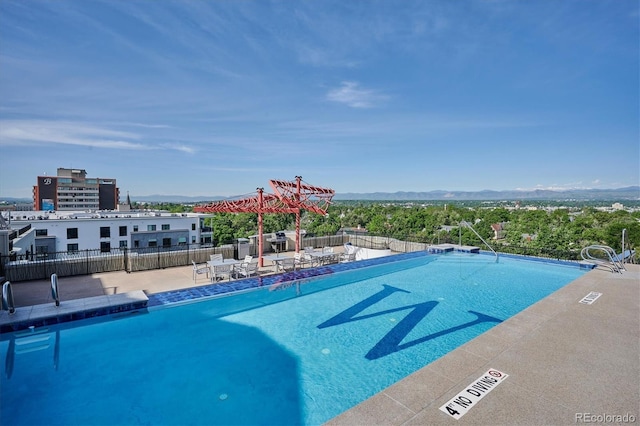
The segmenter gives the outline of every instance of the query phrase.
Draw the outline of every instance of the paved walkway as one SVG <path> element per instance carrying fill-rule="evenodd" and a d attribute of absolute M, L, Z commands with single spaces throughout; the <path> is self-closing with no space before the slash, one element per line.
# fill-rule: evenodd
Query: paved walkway
<path fill-rule="evenodd" d="M 192 265 L 187 266 L 128 273 L 123 271 L 99 273 L 81 276 L 59 277 L 58 281 L 60 301 L 65 301 L 82 298 L 123 293 L 142 289 L 147 294 L 151 294 L 212 284 L 204 275 L 198 275 L 194 281 Z M 16 307 L 52 303 L 49 279 L 31 281 L 12 283 L 12 287 Z M 266 260 L 263 267 L 259 269 L 260 275 L 274 274 L 274 267 Z M 293 256 L 293 253 L 286 253 L 287 256 Z"/>
<path fill-rule="evenodd" d="M 454 351 L 328 422 L 332 425 L 413 425 L 442 424 L 507 425 L 611 424 L 640 423 L 640 265 L 627 265 L 628 271 L 621 275 L 599 270 L 592 271 Z M 59 278 L 61 300 L 116 294 L 139 290 L 149 294 L 209 284 L 203 275 L 194 283 L 190 266 L 176 268 L 132 273 L 118 272 Z M 509 376 L 498 385 L 490 385 L 491 392 L 484 390 L 482 399 L 469 405 L 465 414 L 457 420 L 439 409 L 459 394 L 469 396 L 467 390 L 492 368 Z M 18 307 L 52 302 L 48 280 L 17 283 L 13 286 L 15 301 Z M 580 300 L 592 291 L 603 294 L 591 304 L 580 304 Z M 270 265 L 261 269 L 263 274 L 273 273 Z M 460 404 L 452 406 L 462 413 Z"/>

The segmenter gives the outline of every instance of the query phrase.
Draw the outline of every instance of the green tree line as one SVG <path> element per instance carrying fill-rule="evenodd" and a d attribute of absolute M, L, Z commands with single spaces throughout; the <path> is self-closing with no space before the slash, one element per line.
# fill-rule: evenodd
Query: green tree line
<path fill-rule="evenodd" d="M 325 216 L 303 212 L 300 225 L 308 234 L 317 236 L 332 235 L 345 228 L 365 228 L 368 234 L 404 240 L 429 243 L 456 242 L 461 238 L 463 243 L 469 245 L 482 245 L 481 240 L 467 227 L 457 228 L 461 221 L 469 222 L 482 238 L 489 241 L 497 251 L 509 251 L 510 247 L 578 252 L 589 244 L 604 244 L 620 250 L 623 229 L 627 230 L 628 242 L 632 248 L 640 246 L 640 212 L 630 212 L 623 210 L 608 212 L 589 207 L 567 209 L 563 208 L 549 209 L 521 209 L 470 207 L 457 205 L 411 206 L 394 204 L 356 203 L 332 203 Z M 220 213 L 206 219 L 205 225 L 212 227 L 214 245 L 231 243 L 235 239 L 258 234 L 258 214 L 238 213 L 240 214 Z M 264 232 L 268 233 L 295 228 L 295 216 L 291 214 L 264 214 L 263 219 Z M 502 224 L 501 238 L 495 242 L 492 224 Z"/>

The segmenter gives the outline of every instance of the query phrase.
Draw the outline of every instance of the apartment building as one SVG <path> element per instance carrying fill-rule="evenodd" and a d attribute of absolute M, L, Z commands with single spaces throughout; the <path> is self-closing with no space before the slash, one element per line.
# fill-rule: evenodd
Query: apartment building
<path fill-rule="evenodd" d="M 193 213 L 175 213 L 146 211 L 142 212 L 132 211 L 123 212 L 111 211 L 73 211 L 65 212 L 33 211 L 4 213 L 4 222 L 13 232 L 14 237 L 7 241 L 8 247 L 0 247 L 0 255 L 6 255 L 10 253 L 22 255 L 30 254 L 40 258 L 46 257 L 51 258 L 56 253 L 98 249 L 106 254 L 116 248 L 141 249 L 158 248 L 177 249 L 210 244 L 212 234 L 211 229 L 204 226 L 204 219 L 210 215 Z"/>
<path fill-rule="evenodd" d="M 96 210 L 116 210 L 119 200 L 119 190 L 116 185 L 116 180 L 109 178 L 88 178 L 85 169 L 75 169 L 57 168 L 57 176 L 37 176 L 37 184 L 33 189 L 34 210 L 51 211 Z"/>

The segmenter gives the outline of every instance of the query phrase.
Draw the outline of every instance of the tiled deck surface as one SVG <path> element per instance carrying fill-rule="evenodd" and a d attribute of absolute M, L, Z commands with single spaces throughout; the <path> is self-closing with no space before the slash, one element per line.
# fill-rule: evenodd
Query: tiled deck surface
<path fill-rule="evenodd" d="M 428 424 L 525 425 L 558 424 L 597 423 L 598 416 L 624 416 L 640 421 L 640 265 L 627 265 L 628 271 L 621 275 L 595 269 L 546 298 L 447 355 L 328 422 L 332 425 L 395 425 Z M 149 298 L 149 305 L 162 304 L 167 292 L 194 287 L 191 266 L 127 274 L 123 272 L 96 274 L 89 276 L 59 278 L 61 308 L 75 300 L 85 305 L 96 298 L 117 294 L 144 303 L 145 293 Z M 491 367 L 510 375 L 457 421 L 439 408 L 466 388 Z M 13 289 L 18 313 L 31 314 L 40 309 L 55 309 L 51 300 L 48 280 L 14 284 Z M 602 296 L 589 306 L 578 302 L 591 291 L 601 292 Z M 615 417 L 603 417 L 601 423 L 615 423 Z M 202 277 L 195 285 L 205 286 L 209 283 Z M 48 306 L 30 308 L 41 303 Z M 263 274 L 272 268 L 266 265 Z"/>

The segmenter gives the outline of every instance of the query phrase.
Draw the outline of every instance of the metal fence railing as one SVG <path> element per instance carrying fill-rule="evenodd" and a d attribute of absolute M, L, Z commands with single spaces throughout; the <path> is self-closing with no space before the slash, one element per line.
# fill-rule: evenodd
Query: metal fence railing
<path fill-rule="evenodd" d="M 7 280 L 14 282 L 43 279 L 48 279 L 54 272 L 58 277 L 81 275 L 87 275 L 95 273 L 121 271 L 132 272 L 188 265 L 193 261 L 200 263 L 208 261 L 211 254 L 221 253 L 226 257 L 234 257 L 234 247 L 206 247 L 182 245 L 170 247 L 157 247 L 138 249 L 115 248 L 106 253 L 98 249 L 69 252 L 41 253 L 18 256 L 0 256 L 0 275 Z"/>
<path fill-rule="evenodd" d="M 226 258 L 238 257 L 238 247 L 231 244 L 218 247 L 204 247 L 200 245 L 183 245 L 168 247 L 156 247 L 136 249 L 116 248 L 104 253 L 99 249 L 70 252 L 42 253 L 32 253 L 28 255 L 8 256 L 0 256 L 0 276 L 12 282 L 47 279 L 54 273 L 59 277 L 118 271 L 132 272 L 168 268 L 188 265 L 193 262 L 203 263 L 209 260 L 211 254 L 221 253 Z M 424 241 L 424 237 L 420 238 L 409 236 L 404 241 L 386 236 L 364 235 L 331 235 L 329 236 L 303 237 L 300 249 L 310 246 L 317 248 L 329 246 L 338 247 L 348 242 L 355 246 L 371 249 L 388 250 L 398 253 L 426 250 L 429 246 L 438 243 L 459 243 L 457 238 L 450 239 L 439 236 L 437 241 Z M 580 250 L 559 250 L 521 246 L 494 244 L 493 247 L 497 252 L 562 260 L 580 260 Z M 250 255 L 257 256 L 258 246 L 250 243 L 248 249 Z M 461 244 L 476 245 L 472 240 L 466 241 L 462 240 Z"/>

